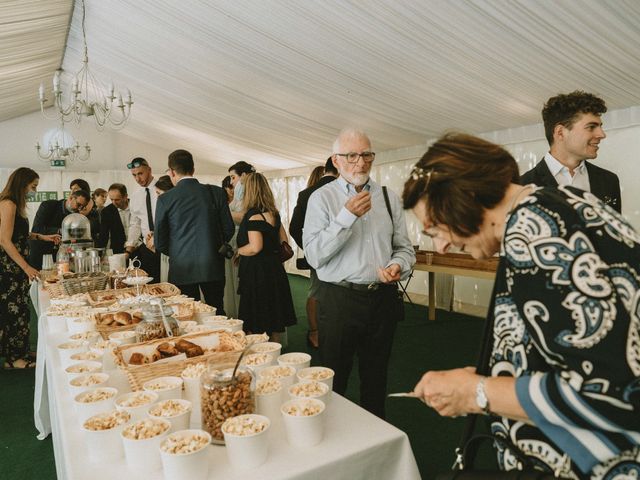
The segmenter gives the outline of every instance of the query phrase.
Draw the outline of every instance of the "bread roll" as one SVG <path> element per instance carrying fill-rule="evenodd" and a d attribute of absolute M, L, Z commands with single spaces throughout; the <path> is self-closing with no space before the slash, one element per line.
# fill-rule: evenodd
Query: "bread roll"
<path fill-rule="evenodd" d="M 129 325 L 131 322 L 131 316 L 129 313 L 125 312 L 119 312 L 115 314 L 114 313 L 114 318 L 115 322 L 121 325 Z"/>

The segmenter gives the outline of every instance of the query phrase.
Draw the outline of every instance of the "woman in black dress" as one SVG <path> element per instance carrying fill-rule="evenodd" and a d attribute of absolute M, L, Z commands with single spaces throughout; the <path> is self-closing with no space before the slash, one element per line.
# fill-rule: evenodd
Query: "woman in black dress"
<path fill-rule="evenodd" d="M 239 291 L 240 297 L 239 316 L 244 322 L 245 331 L 255 333 L 265 332 L 277 341 L 277 333 L 284 332 L 286 327 L 297 323 L 288 280 L 279 255 L 281 243 L 287 240 L 286 232 L 282 226 L 279 214 L 275 206 L 273 194 L 265 177 L 258 173 L 252 173 L 245 179 L 244 206 L 246 212 L 239 228 L 237 239 L 239 248 L 237 252 L 240 257 L 239 276 Z"/>
<path fill-rule="evenodd" d="M 26 199 L 35 193 L 39 180 L 38 174 L 31 169 L 22 167 L 17 169 L 11 174 L 5 187 L 0 194 L 0 356 L 5 358 L 4 369 L 35 367 L 35 362 L 29 359 L 29 281 L 37 279 L 40 273 L 27 263 L 28 249 L 28 239 L 47 241 L 59 243 L 60 235 L 45 235 L 29 232 L 29 225 L 26 213 Z"/>

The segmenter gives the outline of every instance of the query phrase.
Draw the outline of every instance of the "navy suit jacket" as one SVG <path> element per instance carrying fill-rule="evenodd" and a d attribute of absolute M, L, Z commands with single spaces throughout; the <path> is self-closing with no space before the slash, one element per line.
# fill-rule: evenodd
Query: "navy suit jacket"
<path fill-rule="evenodd" d="M 298 196 L 297 202 L 292 215 L 289 226 L 289 231 L 296 244 L 303 249 L 302 240 L 304 223 L 309 199 L 312 193 L 318 189 L 336 179 L 336 177 L 329 175 L 322 177 L 316 184 L 301 191 Z"/>
<path fill-rule="evenodd" d="M 222 240 L 229 241 L 236 230 L 228 206 L 226 193 L 221 187 L 201 184 L 194 178 L 184 178 L 172 189 L 158 197 L 155 216 L 154 241 L 156 250 L 169 256 L 169 282 L 178 285 L 185 285 L 224 280 L 225 270 L 224 258 L 217 253 Z"/>
<path fill-rule="evenodd" d="M 124 253 L 127 237 L 118 209 L 114 204 L 110 204 L 103 209 L 101 213 L 100 228 L 99 234 L 96 241 L 96 245 L 99 247 L 105 248 L 110 239 L 111 241 L 111 248 L 114 254 Z"/>
<path fill-rule="evenodd" d="M 619 212 L 621 212 L 621 195 L 619 179 L 617 175 L 612 172 L 585 161 L 586 166 L 588 173 L 591 193 Z M 524 185 L 532 183 L 540 186 L 551 187 L 557 187 L 558 183 L 552 174 L 543 158 L 535 167 L 521 176 L 519 181 Z"/>

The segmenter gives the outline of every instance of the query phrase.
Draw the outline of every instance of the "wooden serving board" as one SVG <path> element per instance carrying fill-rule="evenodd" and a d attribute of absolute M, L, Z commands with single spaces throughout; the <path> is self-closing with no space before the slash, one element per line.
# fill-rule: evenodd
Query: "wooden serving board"
<path fill-rule="evenodd" d="M 447 266 L 494 272 L 497 270 L 499 259 L 498 257 L 494 257 L 484 260 L 480 260 L 474 259 L 471 255 L 463 253 L 451 253 L 443 254 L 433 251 L 428 251 L 418 250 L 416 253 L 416 262 L 420 264 L 437 265 Z"/>

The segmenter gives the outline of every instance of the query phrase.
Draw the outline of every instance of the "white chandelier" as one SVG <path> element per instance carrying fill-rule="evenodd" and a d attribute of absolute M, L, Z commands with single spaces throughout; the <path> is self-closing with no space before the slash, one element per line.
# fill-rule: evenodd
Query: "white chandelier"
<path fill-rule="evenodd" d="M 73 79 L 69 102 L 65 104 L 60 83 L 61 69 L 57 70 L 53 78 L 53 93 L 54 97 L 53 104 L 57 114 L 50 118 L 45 112 L 45 105 L 48 100 L 45 96 L 44 84 L 39 85 L 39 100 L 42 113 L 45 118 L 80 123 L 82 117 L 93 117 L 99 131 L 107 124 L 115 129 L 124 127 L 130 116 L 132 101 L 131 92 L 127 90 L 127 96 L 125 101 L 121 94 L 115 95 L 114 90 L 114 85 L 110 84 L 108 91 L 104 86 L 89 70 L 88 55 L 85 26 L 85 1 L 82 0 L 82 30 L 84 49 L 82 67 L 76 74 Z"/>
<path fill-rule="evenodd" d="M 73 136 L 64 130 L 64 122 L 61 122 L 60 128 L 51 130 L 46 133 L 43 140 L 46 148 L 48 144 L 48 150 L 43 154 L 40 142 L 36 142 L 36 150 L 39 158 L 50 162 L 52 166 L 60 166 L 64 167 L 67 161 L 72 162 L 78 161 L 85 162 L 90 159 L 91 149 L 88 143 L 81 147 L 79 143 L 73 138 Z"/>

